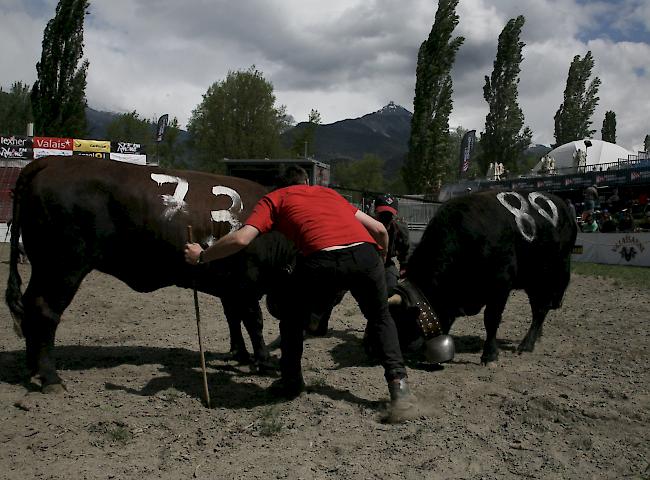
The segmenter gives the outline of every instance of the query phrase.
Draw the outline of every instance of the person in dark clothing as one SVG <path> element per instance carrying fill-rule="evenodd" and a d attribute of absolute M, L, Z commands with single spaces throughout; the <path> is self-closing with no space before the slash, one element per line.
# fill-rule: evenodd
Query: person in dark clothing
<path fill-rule="evenodd" d="M 285 174 L 287 187 L 272 191 L 259 201 L 242 228 L 223 237 L 204 251 L 198 243 L 187 243 L 185 249 L 186 262 L 193 264 L 211 261 L 231 255 L 244 248 L 261 233 L 276 229 L 293 241 L 300 253 L 290 286 L 285 290 L 292 303 L 283 313 L 280 319 L 281 355 L 280 363 L 281 379 L 274 383 L 273 390 L 286 397 L 295 398 L 304 388 L 301 364 L 303 348 L 303 327 L 308 322 L 312 309 L 322 309 L 331 303 L 342 289 L 350 291 L 370 325 L 371 335 L 381 348 L 379 353 L 394 410 L 406 412 L 417 408 L 415 396 L 410 392 L 396 328 L 388 309 L 383 260 L 379 255 L 385 256 L 388 245 L 388 233 L 381 223 L 353 206 L 334 190 L 320 186 L 310 186 L 307 174 L 301 167 L 291 166 Z"/>
<path fill-rule="evenodd" d="M 397 217 L 398 211 L 398 199 L 389 194 L 385 194 L 377 197 L 374 202 L 374 217 L 384 225 L 388 233 L 388 247 L 384 266 L 386 279 L 387 293 L 389 297 L 392 295 L 399 279 L 406 266 L 410 245 L 408 227 Z M 397 260 L 399 267 L 395 264 L 395 260 Z"/>

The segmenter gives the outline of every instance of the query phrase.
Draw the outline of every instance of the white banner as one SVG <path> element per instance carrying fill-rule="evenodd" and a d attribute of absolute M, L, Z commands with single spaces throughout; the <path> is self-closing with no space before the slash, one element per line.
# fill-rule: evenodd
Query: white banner
<path fill-rule="evenodd" d="M 62 156 L 71 156 L 74 152 L 71 150 L 55 149 L 43 148 L 34 148 L 33 151 L 34 155 L 34 159 L 36 159 L 47 156 L 51 155 Z"/>
<path fill-rule="evenodd" d="M 112 160 L 142 165 L 146 165 L 146 155 L 142 154 L 126 154 L 111 152 L 110 155 L 110 159 Z"/>
<path fill-rule="evenodd" d="M 650 232 L 643 232 L 639 233 L 578 233 L 572 261 L 619 265 L 650 266 Z"/>

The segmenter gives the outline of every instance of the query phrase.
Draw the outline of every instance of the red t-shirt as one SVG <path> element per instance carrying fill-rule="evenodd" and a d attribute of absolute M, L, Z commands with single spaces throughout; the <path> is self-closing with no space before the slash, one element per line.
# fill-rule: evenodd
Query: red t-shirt
<path fill-rule="evenodd" d="M 270 192 L 259 201 L 245 223 L 254 227 L 263 233 L 276 229 L 292 240 L 300 252 L 305 255 L 333 246 L 344 245 L 360 242 L 376 243 L 366 229 L 355 217 L 357 209 L 334 190 L 320 186 L 294 185 Z"/>

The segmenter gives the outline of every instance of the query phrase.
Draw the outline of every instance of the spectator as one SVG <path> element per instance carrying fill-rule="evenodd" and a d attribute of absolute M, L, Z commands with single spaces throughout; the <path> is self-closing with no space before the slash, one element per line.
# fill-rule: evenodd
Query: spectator
<path fill-rule="evenodd" d="M 566 202 L 568 207 L 574 220 L 577 224 L 577 215 L 575 206 L 569 197 L 568 199 L 567 197 Z"/>
<path fill-rule="evenodd" d="M 583 193 L 584 199 L 584 211 L 593 212 L 598 204 L 599 195 L 595 184 L 591 186 L 586 188 Z"/>
<path fill-rule="evenodd" d="M 609 211 L 613 214 L 617 213 L 619 211 L 621 204 L 621 200 L 619 196 L 618 190 L 616 187 L 613 191 L 612 195 L 607 199 L 607 202 L 609 207 Z"/>
<path fill-rule="evenodd" d="M 583 233 L 594 233 L 599 231 L 599 226 L 592 212 L 586 212 L 583 214 L 584 220 L 581 228 Z"/>
<path fill-rule="evenodd" d="M 634 219 L 630 208 L 626 208 L 621 211 L 619 216 L 618 227 L 619 232 L 631 232 L 635 231 L 636 226 L 635 225 Z"/>
<path fill-rule="evenodd" d="M 600 231 L 604 233 L 611 233 L 617 231 L 617 223 L 608 210 L 602 210 L 601 214 L 600 225 Z"/>

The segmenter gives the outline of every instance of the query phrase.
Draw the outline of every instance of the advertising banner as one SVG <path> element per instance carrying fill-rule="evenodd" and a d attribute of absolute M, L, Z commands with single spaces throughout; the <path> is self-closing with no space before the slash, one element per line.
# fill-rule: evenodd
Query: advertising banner
<path fill-rule="evenodd" d="M 606 264 L 640 266 L 650 266 L 650 232 L 641 232 L 637 233 L 579 233 L 572 257 L 572 261 Z"/>
<path fill-rule="evenodd" d="M 74 139 L 74 146 L 73 150 L 77 153 L 88 152 L 93 152 L 110 153 L 111 149 L 111 141 L 90 140 Z"/>
<path fill-rule="evenodd" d="M 168 114 L 164 114 L 158 119 L 157 128 L 157 136 L 156 138 L 157 142 L 161 142 L 168 124 Z"/>
<path fill-rule="evenodd" d="M 55 155 L 56 156 L 71 156 L 74 152 L 71 150 L 58 149 L 42 148 L 36 148 L 36 146 L 33 150 L 33 159 L 37 159 L 42 157 Z"/>
<path fill-rule="evenodd" d="M 459 166 L 461 174 L 466 172 L 469 168 L 470 164 L 470 157 L 472 152 L 474 148 L 476 138 L 475 134 L 476 132 L 475 130 L 471 130 L 466 132 L 462 139 L 460 149 Z"/>
<path fill-rule="evenodd" d="M 110 159 L 110 152 L 94 152 L 80 151 L 76 151 L 75 150 L 74 155 L 80 156 L 84 156 L 102 159 Z"/>
<path fill-rule="evenodd" d="M 33 142 L 30 137 L 16 136 L 0 136 L 0 159 L 30 160 L 33 159 Z"/>
<path fill-rule="evenodd" d="M 139 143 L 121 142 L 112 141 L 111 144 L 111 153 L 128 154 L 135 154 L 139 155 L 145 153 L 145 146 Z"/>
<path fill-rule="evenodd" d="M 127 154 L 111 152 L 110 157 L 111 160 L 142 165 L 146 165 L 146 155 L 142 154 Z"/>
<path fill-rule="evenodd" d="M 60 151 L 65 150 L 72 152 L 73 148 L 73 140 L 70 138 L 46 137 L 38 137 L 34 136 L 33 139 L 33 145 L 34 149 L 48 149 Z M 59 155 L 56 153 L 50 153 L 53 155 Z"/>

